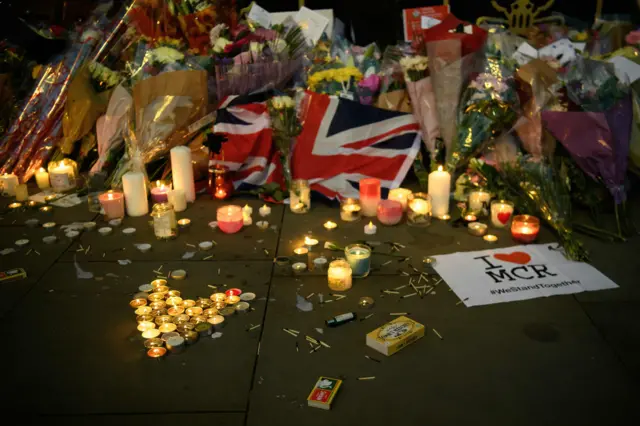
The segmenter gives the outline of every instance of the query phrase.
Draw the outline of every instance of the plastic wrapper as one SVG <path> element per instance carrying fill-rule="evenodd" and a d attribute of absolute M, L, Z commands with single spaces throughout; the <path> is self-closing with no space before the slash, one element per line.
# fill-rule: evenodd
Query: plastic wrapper
<path fill-rule="evenodd" d="M 190 132 L 188 127 L 205 114 L 207 98 L 207 77 L 205 71 L 183 71 L 165 73 L 140 81 L 133 87 L 133 106 L 127 115 L 127 124 L 124 133 L 126 145 L 126 156 L 121 162 L 113 176 L 112 185 L 118 185 L 125 172 L 132 171 L 146 172 L 145 165 L 169 152 L 171 148 L 186 143 L 186 137 Z"/>
<path fill-rule="evenodd" d="M 132 105 L 133 101 L 132 97 L 128 91 L 120 85 L 113 90 L 105 115 L 101 117 L 97 120 L 96 127 L 98 158 L 91 170 L 93 172 L 99 172 L 108 164 L 113 151 L 118 149 L 123 141 L 122 133 L 126 122 L 125 118 Z"/>
<path fill-rule="evenodd" d="M 417 81 L 406 81 L 407 89 L 411 102 L 413 113 L 421 127 L 424 143 L 433 158 L 436 154 L 436 141 L 440 136 L 440 127 L 438 118 L 435 93 L 433 87 L 431 77 L 427 77 Z"/>
<path fill-rule="evenodd" d="M 380 92 L 375 102 L 374 106 L 384 109 L 403 112 L 412 112 L 411 102 L 407 91 L 402 68 L 399 62 L 400 58 L 410 52 L 406 51 L 402 46 L 388 46 L 385 50 L 382 60 L 380 74 L 381 82 Z"/>

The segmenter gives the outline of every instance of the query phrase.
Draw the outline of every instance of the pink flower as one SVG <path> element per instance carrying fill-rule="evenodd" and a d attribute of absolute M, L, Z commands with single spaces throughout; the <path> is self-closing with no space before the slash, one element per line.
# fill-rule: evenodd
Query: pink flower
<path fill-rule="evenodd" d="M 627 34 L 625 38 L 626 42 L 631 45 L 636 45 L 640 44 L 640 30 L 636 30 L 638 31 L 633 31 Z"/>

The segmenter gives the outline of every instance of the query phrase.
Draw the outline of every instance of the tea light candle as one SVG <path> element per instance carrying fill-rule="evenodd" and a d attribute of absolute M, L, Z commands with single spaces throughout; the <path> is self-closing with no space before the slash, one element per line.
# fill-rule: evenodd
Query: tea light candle
<path fill-rule="evenodd" d="M 130 301 L 129 305 L 133 308 L 136 309 L 147 304 L 147 299 L 141 298 L 137 298 Z"/>
<path fill-rule="evenodd" d="M 174 212 L 181 212 L 187 209 L 187 203 L 184 191 L 180 189 L 175 189 L 173 190 L 168 190 L 167 193 L 168 202 L 174 207 Z"/>
<path fill-rule="evenodd" d="M 326 230 L 332 230 L 336 228 L 337 226 L 338 225 L 334 222 L 332 221 L 328 221 L 323 224 L 325 225 L 323 225 Z"/>
<path fill-rule="evenodd" d="M 140 172 L 127 172 L 122 176 L 122 181 L 124 196 L 126 203 L 126 210 L 128 215 L 134 217 L 144 216 L 149 213 L 149 208 L 144 174 Z"/>
<path fill-rule="evenodd" d="M 152 308 L 149 306 L 141 306 L 135 310 L 135 314 L 138 315 L 148 315 L 152 312 Z"/>
<path fill-rule="evenodd" d="M 437 171 L 435 171 L 429 174 L 428 183 L 428 193 L 431 197 L 432 201 L 432 212 L 435 217 L 440 217 L 448 214 L 449 210 L 450 191 L 451 183 L 451 177 L 449 173 L 443 170 L 443 166 L 439 166 Z"/>
<path fill-rule="evenodd" d="M 120 227 L 122 224 L 122 218 L 117 218 L 119 219 L 113 219 L 108 221 L 109 226 L 114 227 Z"/>
<path fill-rule="evenodd" d="M 477 221 L 477 216 L 473 214 L 468 214 L 464 216 L 463 219 L 465 222 L 469 223 Z"/>
<path fill-rule="evenodd" d="M 50 183 L 49 174 L 42 166 L 35 174 L 36 182 L 39 189 L 44 190 L 50 188 Z"/>
<path fill-rule="evenodd" d="M 476 190 L 472 190 L 469 194 L 468 202 L 470 211 L 476 213 L 483 213 L 486 205 L 488 207 L 491 197 L 491 193 L 481 189 Z"/>
<path fill-rule="evenodd" d="M 340 216 L 341 220 L 347 222 L 351 222 L 356 221 L 360 219 L 361 208 L 359 200 L 352 198 L 346 198 L 341 202 L 340 211 Z"/>
<path fill-rule="evenodd" d="M 156 328 L 156 324 L 154 322 L 148 321 L 142 321 L 144 322 L 140 322 L 137 327 L 138 331 L 144 332 L 145 331 L 150 329 L 154 329 Z"/>
<path fill-rule="evenodd" d="M 161 331 L 155 328 L 151 328 L 153 329 L 150 329 L 143 331 L 142 336 L 143 338 L 148 339 L 157 338 L 161 333 Z"/>
<path fill-rule="evenodd" d="M 174 336 L 170 338 L 166 341 L 166 346 L 169 351 L 173 353 L 179 353 L 183 351 L 186 345 L 185 340 L 182 336 Z"/>
<path fill-rule="evenodd" d="M 511 229 L 512 237 L 517 241 L 525 243 L 530 243 L 536 240 L 540 229 L 540 222 L 538 218 L 530 215 L 518 215 L 513 218 Z"/>
<path fill-rule="evenodd" d="M 185 312 L 186 314 L 190 316 L 194 316 L 201 315 L 203 312 L 203 308 L 196 306 L 192 306 L 194 307 L 187 308 Z"/>
<path fill-rule="evenodd" d="M 169 308 L 167 312 L 170 316 L 177 316 L 183 314 L 185 310 L 185 308 L 181 306 L 174 306 L 170 308 Z"/>
<path fill-rule="evenodd" d="M 428 194 L 422 193 L 416 193 L 409 196 L 407 215 L 407 221 L 409 225 L 421 227 L 429 226 L 431 222 L 431 198 Z"/>
<path fill-rule="evenodd" d="M 54 222 L 47 222 L 43 224 L 42 227 L 46 229 L 51 229 L 55 227 L 56 225 L 56 223 Z"/>
<path fill-rule="evenodd" d="M 30 201 L 27 203 L 27 207 L 32 208 L 34 208 L 38 206 L 38 203 L 35 201 Z"/>
<path fill-rule="evenodd" d="M 345 250 L 346 259 L 350 266 L 352 271 L 353 277 L 360 278 L 367 277 L 370 271 L 371 257 L 371 251 L 368 246 L 361 244 L 351 244 L 346 247 Z"/>
<path fill-rule="evenodd" d="M 491 234 L 488 234 L 483 237 L 483 238 L 485 242 L 491 243 L 495 243 L 498 239 L 499 238 L 495 235 Z"/>
<path fill-rule="evenodd" d="M 514 208 L 514 204 L 511 202 L 503 200 L 496 200 L 491 203 L 491 222 L 494 227 L 498 228 L 502 228 L 506 227 L 513 214 Z"/>
<path fill-rule="evenodd" d="M 243 224 L 244 226 L 248 226 L 252 225 L 252 217 L 243 213 Z"/>
<path fill-rule="evenodd" d="M 215 293 L 211 295 L 210 298 L 213 302 L 225 302 L 227 297 L 225 293 Z"/>
<path fill-rule="evenodd" d="M 364 227 L 364 233 L 368 235 L 372 235 L 376 234 L 377 228 L 376 224 L 375 226 L 370 220 L 370 223 Z"/>
<path fill-rule="evenodd" d="M 253 212 L 253 208 L 247 204 L 242 208 L 243 214 L 244 215 L 251 216 Z"/>
<path fill-rule="evenodd" d="M 48 203 L 52 202 L 59 198 L 59 196 L 55 194 L 53 194 L 45 196 L 45 202 Z"/>
<path fill-rule="evenodd" d="M 327 258 L 321 256 L 313 260 L 313 264 L 315 269 L 322 270 L 324 269 L 328 261 Z"/>
<path fill-rule="evenodd" d="M 175 330 L 177 326 L 173 323 L 163 323 L 159 328 L 160 332 L 165 333 L 176 331 Z"/>
<path fill-rule="evenodd" d="M 235 295 L 232 295 L 227 297 L 227 304 L 232 305 L 237 303 L 241 300 L 239 296 Z"/>
<path fill-rule="evenodd" d="M 271 214 L 271 208 L 267 205 L 266 204 L 259 208 L 259 213 L 261 217 L 265 217 Z"/>
<path fill-rule="evenodd" d="M 162 310 L 166 307 L 166 303 L 164 301 L 160 300 L 157 301 L 151 301 L 153 302 L 148 305 L 155 311 Z M 163 314 L 157 314 L 160 315 L 165 315 Z"/>
<path fill-rule="evenodd" d="M 203 241 L 198 244 L 199 249 L 202 251 L 207 251 L 212 249 L 213 247 L 213 243 L 210 241 Z"/>
<path fill-rule="evenodd" d="M 379 179 L 375 178 L 366 178 L 359 181 L 359 187 L 361 211 L 362 215 L 369 217 L 375 217 L 377 213 L 377 207 L 381 197 L 381 184 Z"/>
<path fill-rule="evenodd" d="M 106 236 L 110 234 L 112 232 L 112 228 L 108 227 L 102 227 L 98 229 L 98 233 L 102 236 Z"/>
<path fill-rule="evenodd" d="M 388 196 L 388 200 L 397 201 L 401 203 L 403 211 L 407 211 L 408 204 L 409 198 L 413 192 L 411 190 L 403 188 L 396 188 L 391 190 L 390 189 Z"/>
<path fill-rule="evenodd" d="M 309 249 L 309 251 L 313 250 L 314 247 L 318 245 L 319 241 L 316 239 L 305 236 L 304 242 L 305 246 Z"/>
<path fill-rule="evenodd" d="M 182 229 L 185 229 L 189 227 L 191 223 L 190 219 L 186 218 L 184 218 L 177 221 L 178 226 Z"/>
<path fill-rule="evenodd" d="M 217 218 L 218 226 L 223 233 L 231 234 L 235 233 L 241 230 L 243 226 L 243 216 L 241 207 L 234 205 L 231 205 L 222 207 L 217 210 Z"/>
<path fill-rule="evenodd" d="M 194 300 L 190 299 L 184 299 L 182 305 L 183 307 L 187 308 L 191 307 L 196 306 L 196 302 Z"/>
<path fill-rule="evenodd" d="M 147 357 L 158 359 L 166 355 L 167 350 L 163 347 L 151 347 L 147 352 Z"/>
<path fill-rule="evenodd" d="M 242 294 L 242 290 L 241 290 L 237 288 L 233 288 L 226 290 L 225 293 L 226 296 L 230 296 L 234 295 L 235 296 L 239 296 Z"/>
<path fill-rule="evenodd" d="M 167 280 L 163 279 L 154 279 L 150 284 L 153 289 L 164 286 L 167 286 L 168 283 Z"/>
<path fill-rule="evenodd" d="M 14 174 L 3 174 L 0 178 L 0 185 L 2 192 L 8 196 L 14 196 L 17 187 L 19 183 L 18 177 Z"/>
<path fill-rule="evenodd" d="M 403 208 L 402 204 L 398 201 L 390 200 L 383 200 L 378 203 L 377 210 L 377 218 L 382 224 L 390 226 L 398 224 L 401 221 L 403 213 Z"/>
<path fill-rule="evenodd" d="M 269 228 L 269 222 L 265 221 L 258 221 L 256 224 L 256 225 L 259 229 L 263 231 Z"/>
<path fill-rule="evenodd" d="M 18 184 L 15 189 L 15 193 L 16 201 L 27 201 L 29 196 L 28 188 L 26 184 Z"/>
<path fill-rule="evenodd" d="M 295 274 L 299 274 L 303 272 L 307 269 L 307 264 L 305 263 L 299 262 L 292 264 L 292 269 Z"/>
<path fill-rule="evenodd" d="M 294 248 L 294 253 L 296 256 L 296 260 L 307 263 L 308 257 L 309 249 L 305 247 L 299 247 L 295 249 Z"/>
<path fill-rule="evenodd" d="M 163 180 L 159 180 L 152 183 L 151 192 L 151 197 L 154 203 L 163 203 L 168 202 L 168 193 L 171 189 Z"/>
<path fill-rule="evenodd" d="M 9 209 L 14 210 L 22 207 L 22 203 L 16 202 L 9 204 L 8 207 Z"/>
<path fill-rule="evenodd" d="M 352 287 L 352 270 L 348 262 L 343 259 L 338 259 L 331 262 L 328 269 L 328 284 L 330 289 L 336 291 L 346 291 Z"/>
<path fill-rule="evenodd" d="M 53 207 L 49 206 L 42 206 L 44 207 L 40 207 L 39 210 L 42 214 L 43 213 L 47 214 L 52 212 L 53 211 Z"/>
<path fill-rule="evenodd" d="M 209 318 L 210 318 L 218 314 L 218 310 L 215 308 L 208 308 L 203 311 L 203 315 Z"/>
<path fill-rule="evenodd" d="M 172 317 L 168 315 L 164 314 L 166 315 L 160 315 L 155 318 L 155 323 L 158 325 L 160 325 L 173 322 L 172 321 Z"/>
<path fill-rule="evenodd" d="M 250 304 L 246 302 L 240 302 L 236 304 L 235 307 L 236 312 L 241 313 L 245 313 L 249 312 L 250 306 Z"/>
<path fill-rule="evenodd" d="M 486 234 L 487 230 L 487 225 L 479 222 L 473 222 L 468 224 L 468 232 L 472 235 L 480 237 Z"/>
<path fill-rule="evenodd" d="M 213 315 L 215 316 L 211 317 L 206 321 L 212 325 L 215 331 L 218 331 L 223 328 L 225 323 L 225 319 L 223 316 L 219 315 Z"/>
<path fill-rule="evenodd" d="M 178 306 L 182 304 L 183 300 L 181 297 L 177 296 L 171 296 L 166 299 L 166 301 L 167 305 L 172 306 Z"/>

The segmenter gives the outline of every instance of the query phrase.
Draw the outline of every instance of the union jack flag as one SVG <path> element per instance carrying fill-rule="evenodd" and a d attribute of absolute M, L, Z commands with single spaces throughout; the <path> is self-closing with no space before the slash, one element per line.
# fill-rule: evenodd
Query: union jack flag
<path fill-rule="evenodd" d="M 330 198 L 358 197 L 359 179 L 374 177 L 381 180 L 383 194 L 390 189 L 400 186 L 420 148 L 420 128 L 412 114 L 384 110 L 337 97 L 307 92 L 301 117 L 304 127 L 294 146 L 292 158 L 293 179 L 307 179 L 310 183 L 311 189 Z M 265 102 L 257 97 L 227 97 L 220 106 L 214 131 L 227 135 L 228 141 L 223 145 L 224 163 L 234 173 L 234 184 L 237 189 L 243 189 L 247 186 L 258 186 L 271 182 L 283 182 L 283 177 L 278 152 L 271 140 L 270 122 Z"/>

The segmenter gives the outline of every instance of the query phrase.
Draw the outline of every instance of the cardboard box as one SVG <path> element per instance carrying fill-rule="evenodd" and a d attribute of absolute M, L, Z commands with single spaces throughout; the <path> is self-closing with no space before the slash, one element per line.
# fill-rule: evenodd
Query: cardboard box
<path fill-rule="evenodd" d="M 389 356 L 394 354 L 403 348 L 424 336 L 425 329 L 423 325 L 404 316 L 401 316 L 367 334 L 366 339 L 366 345 L 383 354 Z"/>
<path fill-rule="evenodd" d="M 316 383 L 307 400 L 308 402 L 308 406 L 329 410 L 332 402 L 342 383 L 342 380 L 321 376 Z"/>

